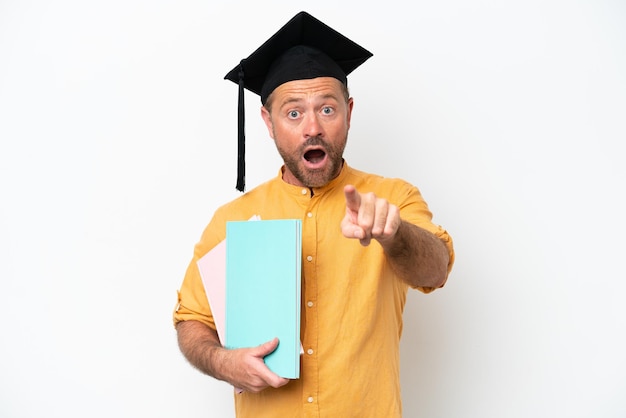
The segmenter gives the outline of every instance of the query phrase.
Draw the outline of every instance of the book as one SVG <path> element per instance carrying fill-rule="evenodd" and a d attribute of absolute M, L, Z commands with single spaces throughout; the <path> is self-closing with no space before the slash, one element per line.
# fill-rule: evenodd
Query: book
<path fill-rule="evenodd" d="M 209 303 L 220 342 L 224 346 L 225 338 L 225 317 L 226 313 L 225 304 L 226 282 L 226 241 L 223 240 L 196 262 Z M 249 220 L 254 221 L 262 219 L 257 215 L 253 215 Z"/>
<path fill-rule="evenodd" d="M 226 312 L 225 305 L 226 283 L 226 241 L 223 240 L 206 254 L 197 261 L 198 268 L 211 309 L 218 336 L 222 345 L 224 345 L 225 339 L 225 321 Z"/>
<path fill-rule="evenodd" d="M 300 373 L 301 259 L 302 246 L 301 229 L 301 221 L 294 219 L 283 220 L 237 221 L 226 222 L 226 306 L 225 347 L 230 348 L 254 347 L 278 337 L 279 344 L 276 350 L 264 358 L 265 362 L 269 369 L 283 378 L 298 378 Z"/>

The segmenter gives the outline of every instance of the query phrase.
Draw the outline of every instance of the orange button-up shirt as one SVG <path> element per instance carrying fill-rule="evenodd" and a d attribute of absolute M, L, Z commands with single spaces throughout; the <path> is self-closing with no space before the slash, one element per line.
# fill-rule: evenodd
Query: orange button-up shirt
<path fill-rule="evenodd" d="M 238 418 L 289 417 L 334 417 L 384 418 L 402 417 L 399 371 L 399 343 L 402 331 L 402 315 L 408 286 L 395 275 L 386 261 L 382 248 L 376 241 L 364 248 L 357 239 L 347 239 L 341 233 L 340 224 L 345 214 L 344 185 L 353 184 L 360 193 L 373 192 L 399 207 L 402 219 L 434 233 L 446 244 L 450 255 L 449 272 L 454 259 L 452 241 L 447 232 L 431 222 L 432 215 L 417 188 L 400 179 L 390 179 L 354 170 L 345 163 L 340 175 L 325 186 L 312 190 L 284 183 L 281 174 L 218 209 L 196 247 L 179 292 L 179 300 L 173 321 L 198 320 L 215 329 L 212 314 L 196 264 L 197 260 L 225 238 L 226 220 L 247 220 L 257 214 L 262 219 L 302 219 L 302 313 L 301 334 L 303 349 L 300 378 L 278 389 L 268 388 L 259 393 L 235 394 L 235 409 Z M 434 289 L 420 288 L 424 293 Z"/>

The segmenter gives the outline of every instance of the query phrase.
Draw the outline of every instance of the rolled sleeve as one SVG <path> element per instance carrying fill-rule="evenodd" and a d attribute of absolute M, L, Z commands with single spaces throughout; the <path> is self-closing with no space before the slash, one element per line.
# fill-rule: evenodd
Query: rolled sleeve
<path fill-rule="evenodd" d="M 449 258 L 448 262 L 446 280 L 439 288 L 443 287 L 445 284 L 454 264 L 455 256 L 453 241 L 449 233 L 439 225 L 432 223 L 432 214 L 417 187 L 407 184 L 399 205 L 402 219 L 403 219 L 433 234 L 443 242 L 448 251 Z M 429 293 L 437 289 L 428 287 L 417 287 L 417 289 L 424 293 Z"/>

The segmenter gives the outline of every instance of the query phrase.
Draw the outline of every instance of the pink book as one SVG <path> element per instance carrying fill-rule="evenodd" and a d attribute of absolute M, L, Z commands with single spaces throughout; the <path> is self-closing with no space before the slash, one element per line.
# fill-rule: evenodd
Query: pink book
<path fill-rule="evenodd" d="M 197 261 L 197 264 L 213 315 L 217 330 L 218 336 L 223 346 L 225 342 L 225 321 L 226 309 L 225 305 L 226 297 L 226 241 L 223 240 L 204 256 Z"/>

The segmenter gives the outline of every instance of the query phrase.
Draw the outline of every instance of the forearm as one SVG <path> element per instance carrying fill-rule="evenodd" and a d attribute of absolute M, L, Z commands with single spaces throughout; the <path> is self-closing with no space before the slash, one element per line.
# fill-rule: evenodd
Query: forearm
<path fill-rule="evenodd" d="M 447 271 L 449 256 L 447 249 L 444 243 L 432 233 L 405 221 L 402 221 L 396 234 L 387 242 L 379 240 L 385 252 L 388 261 L 393 269 L 400 278 L 413 287 L 422 287 L 437 288 L 444 284 L 447 277 Z"/>
<path fill-rule="evenodd" d="M 178 342 L 180 349 L 183 354 L 192 365 L 202 372 L 219 380 L 227 380 L 220 371 L 220 351 L 224 350 L 220 343 L 216 331 L 204 324 L 198 321 L 189 320 L 178 323 L 176 327 L 178 338 Z"/>
<path fill-rule="evenodd" d="M 250 392 L 258 392 L 270 386 L 276 388 L 287 384 L 290 380 L 280 377 L 268 369 L 264 362 L 264 357 L 275 350 L 279 342 L 277 338 L 253 348 L 229 349 L 223 348 L 215 331 L 199 321 L 190 320 L 178 323 L 176 327 L 178 335 L 179 348 L 190 363 L 202 372 L 217 379 L 228 382 L 237 388 Z"/>

